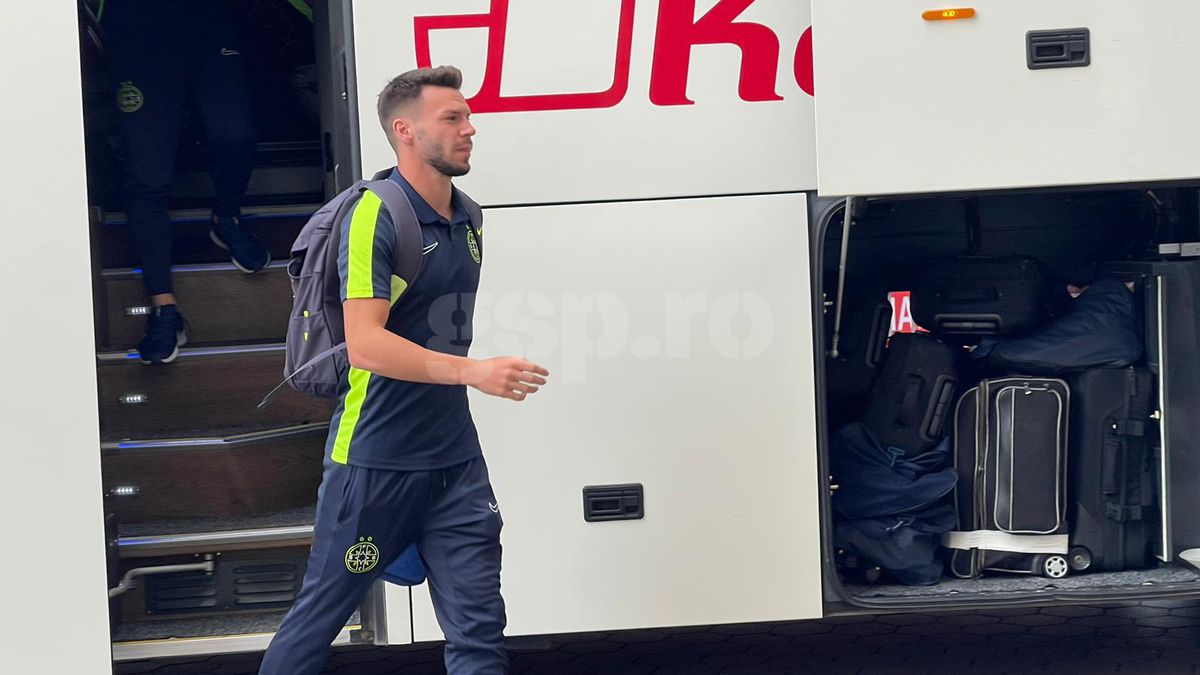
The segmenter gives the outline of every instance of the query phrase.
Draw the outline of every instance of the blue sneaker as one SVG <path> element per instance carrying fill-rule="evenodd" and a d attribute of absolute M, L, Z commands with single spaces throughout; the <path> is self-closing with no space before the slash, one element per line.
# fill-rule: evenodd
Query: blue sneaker
<path fill-rule="evenodd" d="M 218 217 L 213 215 L 210 228 L 210 238 L 216 245 L 229 252 L 232 263 L 243 272 L 251 274 L 266 268 L 271 262 L 270 252 L 262 242 L 241 225 L 239 217 Z"/>
<path fill-rule="evenodd" d="M 179 348 L 186 345 L 187 341 L 186 321 L 175 305 L 166 305 L 154 308 L 148 316 L 146 334 L 139 344 L 138 349 L 142 362 L 148 364 L 163 364 L 170 363 L 178 356 Z"/>

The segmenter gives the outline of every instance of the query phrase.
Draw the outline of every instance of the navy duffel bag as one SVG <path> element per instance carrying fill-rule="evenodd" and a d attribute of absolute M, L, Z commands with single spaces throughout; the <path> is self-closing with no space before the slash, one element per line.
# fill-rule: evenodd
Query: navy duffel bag
<path fill-rule="evenodd" d="M 1068 303 L 1065 313 L 1039 330 L 1018 338 L 984 337 L 971 353 L 972 358 L 983 360 L 992 369 L 1033 375 L 1061 373 L 1067 371 L 1128 366 L 1142 359 L 1144 347 L 1142 323 L 1138 316 L 1132 293 L 1121 280 L 1111 277 L 1102 277 L 1084 290 L 1078 297 Z"/>

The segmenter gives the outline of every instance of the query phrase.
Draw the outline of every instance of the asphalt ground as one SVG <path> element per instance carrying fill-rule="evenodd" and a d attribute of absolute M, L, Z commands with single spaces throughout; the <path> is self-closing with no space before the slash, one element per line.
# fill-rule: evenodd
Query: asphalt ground
<path fill-rule="evenodd" d="M 1008 673 L 1194 673 L 1200 668 L 1200 600 L 1151 600 L 1135 604 L 1092 606 L 1068 605 L 1041 608 L 989 609 L 966 612 L 839 617 L 813 621 L 562 635 L 514 643 L 512 673 L 533 675 L 656 674 L 716 675 L 950 673 L 985 675 Z M 431 675 L 444 673 L 440 644 L 399 647 L 345 647 L 336 649 L 323 672 L 341 675 Z M 262 654 L 258 652 L 223 656 L 115 663 L 115 675 L 150 673 L 157 675 L 239 675 L 256 673 Z"/>

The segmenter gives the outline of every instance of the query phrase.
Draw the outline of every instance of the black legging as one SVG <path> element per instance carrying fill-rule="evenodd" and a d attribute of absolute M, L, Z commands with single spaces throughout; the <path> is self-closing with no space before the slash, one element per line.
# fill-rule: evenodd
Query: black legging
<path fill-rule="evenodd" d="M 252 125 L 249 94 L 230 4 L 225 0 L 110 0 L 103 18 L 108 37 L 122 143 L 128 218 L 133 230 L 147 293 L 153 295 L 173 292 L 170 270 L 173 233 L 169 220 L 168 202 L 182 120 L 189 93 L 199 113 L 213 151 L 211 168 L 216 194 L 214 212 L 219 216 L 238 216 L 253 164 L 255 134 Z"/>

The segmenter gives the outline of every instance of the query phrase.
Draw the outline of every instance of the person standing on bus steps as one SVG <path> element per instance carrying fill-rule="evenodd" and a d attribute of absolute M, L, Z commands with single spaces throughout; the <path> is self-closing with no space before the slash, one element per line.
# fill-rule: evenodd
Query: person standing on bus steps
<path fill-rule="evenodd" d="M 500 357 L 481 361 L 467 358 L 481 262 L 481 223 L 473 223 L 465 206 L 472 203 L 450 180 L 468 173 L 475 131 L 461 89 L 462 74 L 456 67 L 445 66 L 406 72 L 389 82 L 378 97 L 379 119 L 397 156 L 391 177 L 407 194 L 421 228 L 425 253 L 423 271 L 411 288 L 392 273 L 396 230 L 380 199 L 368 190 L 340 225 L 338 267 L 350 368 L 331 422 L 309 561 L 301 590 L 263 658 L 260 675 L 299 675 L 319 672 L 333 641 L 382 571 L 414 542 L 425 565 L 437 618 L 446 637 L 445 664 L 450 675 L 492 675 L 509 671 L 503 636 L 506 618 L 500 586 L 502 520 L 468 406 L 468 385 L 490 395 L 521 401 L 547 383 L 548 370 L 518 357 Z"/>
<path fill-rule="evenodd" d="M 143 362 L 153 364 L 170 363 L 187 340 L 186 323 L 177 306 L 171 276 L 172 229 L 167 205 L 186 102 L 190 99 L 199 112 L 212 152 L 211 172 L 217 197 L 210 218 L 210 239 L 228 252 L 233 264 L 246 273 L 258 272 L 270 264 L 269 250 L 242 225 L 240 209 L 252 170 L 256 135 L 252 124 L 249 92 L 230 0 L 108 0 L 102 8 L 101 20 L 108 35 L 122 149 L 127 214 L 151 307 L 145 335 L 137 347 Z"/>

